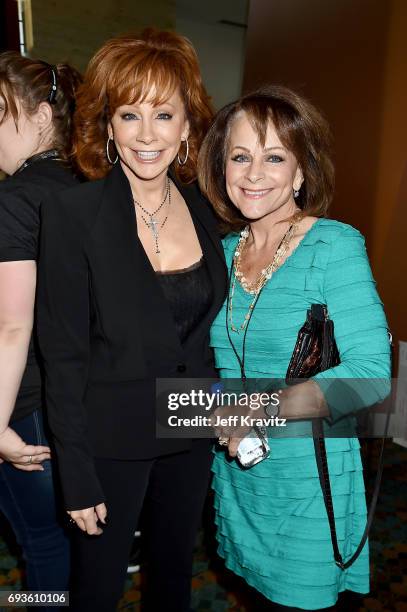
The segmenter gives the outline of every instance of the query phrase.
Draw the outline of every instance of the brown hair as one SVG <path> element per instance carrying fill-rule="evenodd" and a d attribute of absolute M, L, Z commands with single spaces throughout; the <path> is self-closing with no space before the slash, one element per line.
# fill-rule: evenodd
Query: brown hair
<path fill-rule="evenodd" d="M 224 232 L 239 231 L 248 223 L 231 201 L 226 191 L 224 172 L 231 125 L 239 112 L 244 111 L 259 137 L 260 144 L 264 147 L 268 123 L 272 121 L 281 141 L 294 155 L 302 171 L 304 181 L 296 202 L 301 209 L 308 214 L 320 217 L 326 215 L 333 195 L 334 183 L 334 170 L 330 154 L 330 132 L 328 124 L 315 107 L 304 98 L 286 87 L 275 85 L 269 85 L 255 91 L 226 106 L 218 112 L 201 148 L 198 163 L 198 173 L 201 190 L 211 202 L 222 223 Z"/>
<path fill-rule="evenodd" d="M 0 54 L 0 95 L 4 98 L 5 108 L 4 119 L 10 112 L 17 126 L 18 112 L 15 98 L 20 101 L 23 109 L 29 115 L 34 114 L 40 103 L 48 101 L 53 81 L 51 66 L 45 62 L 25 57 L 14 51 L 8 51 Z M 53 113 L 52 123 L 53 127 L 53 135 L 52 146 L 56 148 L 65 160 L 70 157 L 72 147 L 73 125 L 73 117 L 75 102 L 75 92 L 81 81 L 81 75 L 77 70 L 67 64 L 60 64 L 52 67 L 56 70 L 57 86 L 55 99 L 51 106 Z"/>
<path fill-rule="evenodd" d="M 182 166 L 174 160 L 174 168 L 178 178 L 184 182 L 190 182 L 196 178 L 196 167 L 199 148 L 213 116 L 210 100 L 203 85 L 196 53 L 191 43 L 185 38 L 175 33 L 148 28 L 144 30 L 138 35 L 125 35 L 110 40 L 104 44 L 91 60 L 87 69 L 83 85 L 78 93 L 77 104 L 75 142 L 75 153 L 78 166 L 87 177 L 92 179 L 104 177 L 111 168 L 106 156 L 107 124 L 118 106 L 145 100 L 154 85 L 157 93 L 152 103 L 160 104 L 170 96 L 178 86 L 185 106 L 186 115 L 190 125 L 188 161 Z"/>

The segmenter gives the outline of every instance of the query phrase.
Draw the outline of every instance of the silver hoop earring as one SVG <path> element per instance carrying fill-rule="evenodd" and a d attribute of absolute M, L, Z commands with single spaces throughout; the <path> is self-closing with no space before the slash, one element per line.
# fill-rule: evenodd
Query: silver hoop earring
<path fill-rule="evenodd" d="M 110 141 L 114 141 L 113 140 L 109 135 L 108 138 L 106 145 L 106 156 L 110 164 L 113 165 L 117 162 L 119 157 L 117 153 L 117 155 L 115 160 L 113 162 L 112 159 L 110 157 L 109 151 L 109 147 Z"/>
<path fill-rule="evenodd" d="M 177 159 L 180 166 L 184 166 L 187 161 L 189 154 L 189 145 L 188 138 L 181 142 L 186 142 L 186 153 L 184 158 L 181 162 L 181 160 L 178 152 L 177 156 Z"/>
<path fill-rule="evenodd" d="M 295 200 L 299 195 L 300 191 L 301 190 L 297 190 L 293 189 L 293 194 Z"/>

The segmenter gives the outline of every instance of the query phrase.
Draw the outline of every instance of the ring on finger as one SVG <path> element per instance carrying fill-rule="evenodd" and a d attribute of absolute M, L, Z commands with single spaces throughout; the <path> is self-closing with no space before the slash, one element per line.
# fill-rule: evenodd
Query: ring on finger
<path fill-rule="evenodd" d="M 31 454 L 28 459 L 28 464 L 32 464 L 33 462 L 33 458 Z"/>
<path fill-rule="evenodd" d="M 230 438 L 229 437 L 221 436 L 218 439 L 218 441 L 219 445 L 223 446 L 227 446 L 229 443 Z"/>

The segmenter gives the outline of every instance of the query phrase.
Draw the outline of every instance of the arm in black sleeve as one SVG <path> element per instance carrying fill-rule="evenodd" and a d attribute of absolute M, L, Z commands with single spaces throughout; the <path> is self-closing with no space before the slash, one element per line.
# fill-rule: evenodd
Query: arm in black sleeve
<path fill-rule="evenodd" d="M 87 436 L 87 427 L 84 400 L 87 386 L 89 355 L 89 309 L 88 264 L 82 245 L 80 226 L 74 224 L 69 208 L 60 197 L 43 204 L 42 215 L 38 280 L 37 311 L 39 341 L 45 364 L 46 384 L 46 400 L 49 422 L 53 434 L 65 502 L 67 510 L 77 510 L 94 506 L 104 501 L 104 496 L 95 471 L 93 459 Z"/>
<path fill-rule="evenodd" d="M 27 194 L 27 190 L 20 186 L 16 186 L 10 181 L 5 181 L 5 183 L 0 185 L 0 262 L 10 261 L 37 260 L 37 243 L 38 237 L 39 215 L 38 207 Z"/>

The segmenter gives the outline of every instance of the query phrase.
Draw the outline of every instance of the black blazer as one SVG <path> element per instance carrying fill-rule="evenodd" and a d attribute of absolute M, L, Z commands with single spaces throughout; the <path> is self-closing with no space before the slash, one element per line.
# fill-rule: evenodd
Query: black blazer
<path fill-rule="evenodd" d="M 69 189 L 43 205 L 37 307 L 39 341 L 45 363 L 48 418 L 53 434 L 67 509 L 90 507 L 105 499 L 94 469 L 93 456 L 126 459 L 148 458 L 189 448 L 191 441 L 156 439 L 154 411 L 155 399 L 155 377 L 215 377 L 213 359 L 208 340 L 210 326 L 225 298 L 227 275 L 222 246 L 211 209 L 196 187 L 177 185 L 190 211 L 213 285 L 213 302 L 203 320 L 181 346 L 170 309 L 137 234 L 136 219 L 130 185 L 118 163 L 106 178 Z"/>

